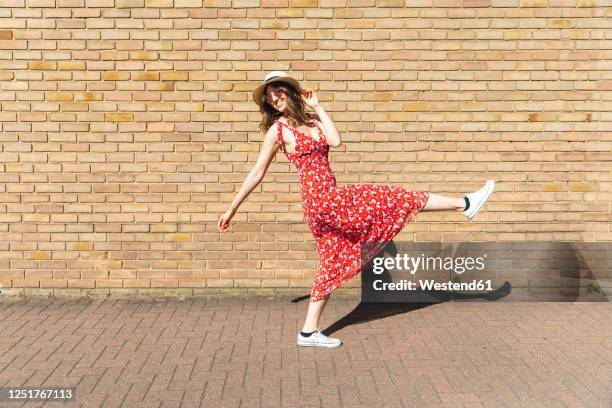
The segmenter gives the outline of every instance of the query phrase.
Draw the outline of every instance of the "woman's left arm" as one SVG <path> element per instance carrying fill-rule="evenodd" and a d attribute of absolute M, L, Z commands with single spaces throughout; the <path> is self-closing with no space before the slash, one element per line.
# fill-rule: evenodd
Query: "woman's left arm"
<path fill-rule="evenodd" d="M 317 114 L 323 126 L 324 136 L 326 138 L 327 144 L 333 147 L 337 147 L 341 145 L 341 139 L 335 126 L 323 108 L 320 104 L 317 96 L 313 90 L 304 88 L 302 90 L 302 98 L 306 104 L 312 108 Z"/>
<path fill-rule="evenodd" d="M 316 104 L 318 105 L 313 106 L 314 111 L 316 112 L 323 126 L 324 130 L 324 135 L 328 144 L 333 147 L 339 147 L 341 144 L 341 139 L 339 134 L 333 122 L 320 104 Z"/>

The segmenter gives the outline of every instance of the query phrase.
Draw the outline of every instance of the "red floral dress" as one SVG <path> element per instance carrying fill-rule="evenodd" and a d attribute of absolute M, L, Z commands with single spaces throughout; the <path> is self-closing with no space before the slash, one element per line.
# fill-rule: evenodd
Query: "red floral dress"
<path fill-rule="evenodd" d="M 320 257 L 320 266 L 311 289 L 309 301 L 318 301 L 360 272 L 362 264 L 366 265 L 379 249 L 364 251 L 367 255 L 362 260 L 362 247 L 365 242 L 379 243 L 376 248 L 380 248 L 398 234 L 406 223 L 413 221 L 416 215 L 426 204 L 429 197 L 428 193 L 413 191 L 397 186 L 366 184 L 351 184 L 337 187 L 335 177 L 329 165 L 328 158 L 329 146 L 319 125 L 315 120 L 318 135 L 318 139 L 305 134 L 277 120 L 272 126 L 276 126 L 278 140 L 287 159 L 296 165 L 300 178 L 303 215 L 315 239 L 317 252 Z M 283 127 L 293 133 L 296 143 L 296 153 L 285 152 L 282 137 Z"/>

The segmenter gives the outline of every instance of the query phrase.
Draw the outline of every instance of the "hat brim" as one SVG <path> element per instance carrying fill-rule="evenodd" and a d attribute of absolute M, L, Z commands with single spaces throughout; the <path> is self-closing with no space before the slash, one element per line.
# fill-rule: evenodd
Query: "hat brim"
<path fill-rule="evenodd" d="M 302 88 L 298 82 L 298 81 L 293 78 L 289 77 L 275 77 L 261 84 L 253 91 L 252 95 L 254 102 L 263 107 L 264 102 L 262 97 L 266 86 L 272 83 L 277 82 L 286 82 L 290 84 L 296 88 L 298 92 L 302 92 Z"/>

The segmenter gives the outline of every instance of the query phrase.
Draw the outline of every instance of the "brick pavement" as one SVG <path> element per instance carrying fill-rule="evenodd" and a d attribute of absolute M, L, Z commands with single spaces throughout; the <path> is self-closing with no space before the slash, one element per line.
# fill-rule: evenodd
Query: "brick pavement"
<path fill-rule="evenodd" d="M 64 404 L 28 403 L 20 406 L 116 407 L 280 407 L 605 407 L 612 406 L 610 341 L 612 317 L 609 303 L 556 303 L 464 302 L 423 305 L 360 305 L 358 299 L 331 298 L 322 324 L 345 342 L 339 349 L 298 348 L 294 341 L 307 307 L 306 301 L 293 303 L 291 296 L 257 296 L 147 299 L 139 298 L 22 299 L 8 298 L 0 300 L 0 386 L 77 386 L 77 402 Z M 0 402 L 1 408 L 21 405 Z"/>

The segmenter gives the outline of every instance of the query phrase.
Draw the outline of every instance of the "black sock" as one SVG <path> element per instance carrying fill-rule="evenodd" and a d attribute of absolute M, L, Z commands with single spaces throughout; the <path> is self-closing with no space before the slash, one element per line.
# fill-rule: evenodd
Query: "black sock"
<path fill-rule="evenodd" d="M 470 206 L 470 202 L 467 196 L 464 196 L 465 204 L 466 202 L 465 207 L 463 211 L 467 211 L 468 210 Z"/>
<path fill-rule="evenodd" d="M 316 330 L 312 332 L 306 332 L 300 331 L 300 334 L 304 337 L 309 337 L 314 333 L 316 332 Z"/>

